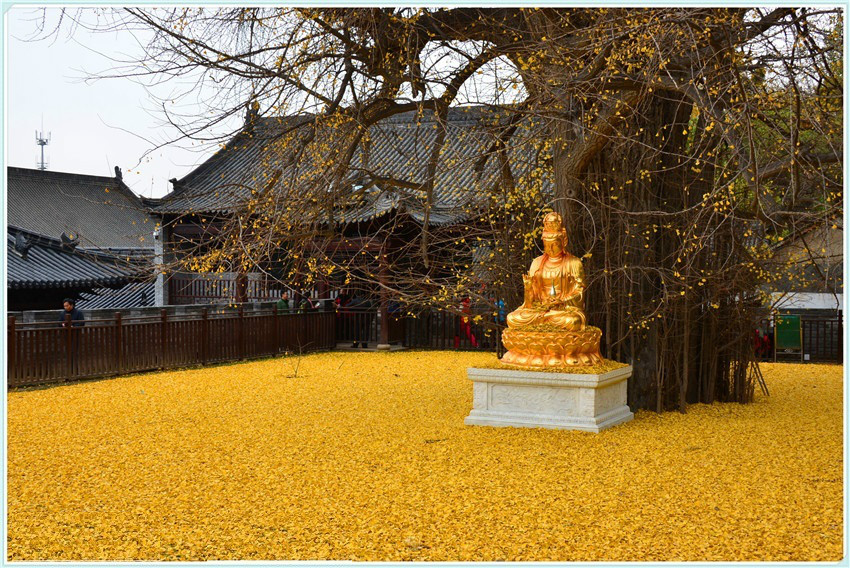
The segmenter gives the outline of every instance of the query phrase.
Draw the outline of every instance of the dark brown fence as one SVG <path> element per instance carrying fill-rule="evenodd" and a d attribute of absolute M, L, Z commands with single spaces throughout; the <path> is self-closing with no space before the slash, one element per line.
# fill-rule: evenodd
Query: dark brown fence
<path fill-rule="evenodd" d="M 378 311 L 373 309 L 367 310 L 349 309 L 343 308 L 337 311 L 335 328 L 336 332 L 336 340 L 340 343 L 350 343 L 355 346 L 364 346 L 369 343 L 378 341 L 379 331 Z"/>
<path fill-rule="evenodd" d="M 360 309 L 343 307 L 336 310 L 336 337 L 339 344 L 364 347 L 364 344 L 380 343 L 381 328 L 384 324 L 377 309 Z M 404 344 L 407 324 L 407 318 L 399 313 L 389 313 L 387 320 L 387 344 Z"/>
<path fill-rule="evenodd" d="M 61 323 L 18 323 L 13 316 L 8 319 L 8 387 L 27 386 L 159 369 L 165 369 L 270 356 L 285 352 L 306 352 L 333 348 L 335 344 L 334 312 L 278 313 L 276 309 L 269 312 L 253 312 L 247 315 L 241 310 L 235 315 L 209 315 L 205 309 L 200 316 L 169 320 L 164 309 L 159 317 L 122 318 L 120 313 L 109 319 L 87 320 L 82 327 L 66 326 Z"/>
<path fill-rule="evenodd" d="M 220 278 L 213 276 L 201 277 L 177 273 L 171 276 L 168 281 L 169 297 L 170 303 L 179 305 L 223 301 L 233 301 L 237 296 L 237 278 L 233 275 L 224 276 Z M 264 277 L 258 280 L 246 278 L 243 283 L 243 293 L 246 301 L 277 301 L 283 292 L 288 291 L 272 278 Z M 313 294 L 314 300 L 318 294 Z"/>
<path fill-rule="evenodd" d="M 801 317 L 801 324 L 803 344 L 803 359 L 808 355 L 808 360 L 815 362 L 834 362 L 843 363 L 843 326 L 842 317 L 808 317 Z"/>
<path fill-rule="evenodd" d="M 501 341 L 500 329 L 493 326 L 486 327 L 475 321 L 474 317 L 464 316 L 453 313 L 438 311 L 423 312 L 414 318 L 406 318 L 405 322 L 404 346 L 417 348 L 496 351 L 501 357 L 504 351 Z"/>

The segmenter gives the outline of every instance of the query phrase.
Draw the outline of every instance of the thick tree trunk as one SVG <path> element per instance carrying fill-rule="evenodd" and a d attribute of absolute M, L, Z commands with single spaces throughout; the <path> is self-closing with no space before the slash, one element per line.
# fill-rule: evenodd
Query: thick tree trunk
<path fill-rule="evenodd" d="M 603 355 L 634 365 L 628 395 L 632 408 L 673 409 L 684 411 L 688 403 L 715 399 L 748 401 L 751 389 L 740 364 L 749 363 L 743 350 L 717 345 L 724 339 L 737 347 L 736 338 L 748 327 L 739 315 L 714 313 L 704 287 L 694 286 L 694 273 L 703 270 L 709 275 L 722 247 L 728 259 L 736 253 L 721 232 L 704 241 L 687 256 L 684 252 L 702 228 L 697 216 L 702 195 L 713 189 L 713 171 L 699 157 L 704 150 L 690 133 L 691 105 L 668 94 L 650 101 L 630 120 L 628 126 L 590 158 L 577 161 L 575 152 L 586 137 L 576 133 L 570 121 L 562 121 L 553 130 L 553 164 L 556 198 L 552 207 L 564 216 L 571 254 L 579 256 L 590 253 L 584 260 L 589 287 L 587 297 L 588 323 L 603 328 Z M 724 323 L 726 333 L 717 334 L 718 315 Z"/>

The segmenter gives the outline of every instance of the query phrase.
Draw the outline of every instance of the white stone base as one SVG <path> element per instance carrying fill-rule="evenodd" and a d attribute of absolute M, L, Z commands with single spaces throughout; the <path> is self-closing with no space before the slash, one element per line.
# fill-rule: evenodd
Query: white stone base
<path fill-rule="evenodd" d="M 464 422 L 468 425 L 534 427 L 581 430 L 595 432 L 632 420 L 634 416 L 627 405 L 627 379 L 632 375 L 632 367 L 628 366 L 602 374 L 580 374 L 481 368 L 471 368 L 467 370 L 468 378 L 473 381 L 473 409 Z"/>

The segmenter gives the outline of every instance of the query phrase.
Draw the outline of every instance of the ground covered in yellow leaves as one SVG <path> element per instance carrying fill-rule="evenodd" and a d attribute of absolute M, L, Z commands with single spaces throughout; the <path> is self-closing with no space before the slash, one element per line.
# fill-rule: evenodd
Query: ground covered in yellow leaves
<path fill-rule="evenodd" d="M 286 358 L 208 368 L 135 376 L 8 394 L 8 554 L 10 560 L 137 559 L 578 560 L 836 560 L 842 556 L 842 366 L 784 364 L 763 366 L 771 394 L 750 405 L 693 405 L 687 414 L 638 412 L 634 421 L 597 434 L 558 430 L 469 427 L 462 424 L 471 407 L 472 389 L 464 368 L 489 363 L 493 354 L 434 352 L 360 353 L 331 352 L 300 357 Z"/>

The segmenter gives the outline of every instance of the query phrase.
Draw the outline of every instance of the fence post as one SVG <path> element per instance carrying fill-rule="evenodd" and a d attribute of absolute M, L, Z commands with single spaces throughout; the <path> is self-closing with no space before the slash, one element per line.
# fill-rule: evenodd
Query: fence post
<path fill-rule="evenodd" d="M 73 339 L 72 334 L 73 330 L 72 326 L 70 313 L 66 312 L 65 317 L 64 324 L 66 331 L 65 336 L 66 358 L 66 378 L 71 378 L 73 375 L 73 367 L 72 363 L 73 349 L 72 343 Z"/>
<path fill-rule="evenodd" d="M 18 372 L 17 374 L 16 363 L 17 359 L 16 354 L 16 323 L 15 316 L 8 316 L 8 323 L 7 339 L 8 345 L 8 362 L 7 385 L 8 387 L 8 379 L 17 378 Z"/>
<path fill-rule="evenodd" d="M 167 351 L 167 339 L 166 335 L 167 319 L 167 310 L 162 308 L 161 313 L 161 337 L 160 354 L 161 358 L 160 363 L 160 368 L 165 369 L 165 364 Z"/>
<path fill-rule="evenodd" d="M 775 313 L 771 315 L 773 327 L 773 363 L 777 362 L 777 350 L 776 345 L 778 337 L 776 323 L 776 315 Z"/>
<path fill-rule="evenodd" d="M 274 354 L 278 354 L 280 351 L 280 346 L 279 317 L 279 312 L 276 302 L 273 306 L 273 321 L 272 319 L 273 330 Z"/>
<path fill-rule="evenodd" d="M 202 310 L 201 339 L 201 358 L 202 364 L 206 365 L 208 354 L 209 331 L 208 324 L 208 308 L 204 307 Z"/>
<path fill-rule="evenodd" d="M 116 372 L 123 372 L 122 327 L 122 316 L 121 312 L 115 312 L 115 321 L 116 325 L 115 340 L 115 350 Z"/>
<path fill-rule="evenodd" d="M 245 357 L 244 325 L 244 304 L 240 303 L 238 310 L 238 336 L 239 354 L 238 352 L 239 359 L 244 359 Z"/>

